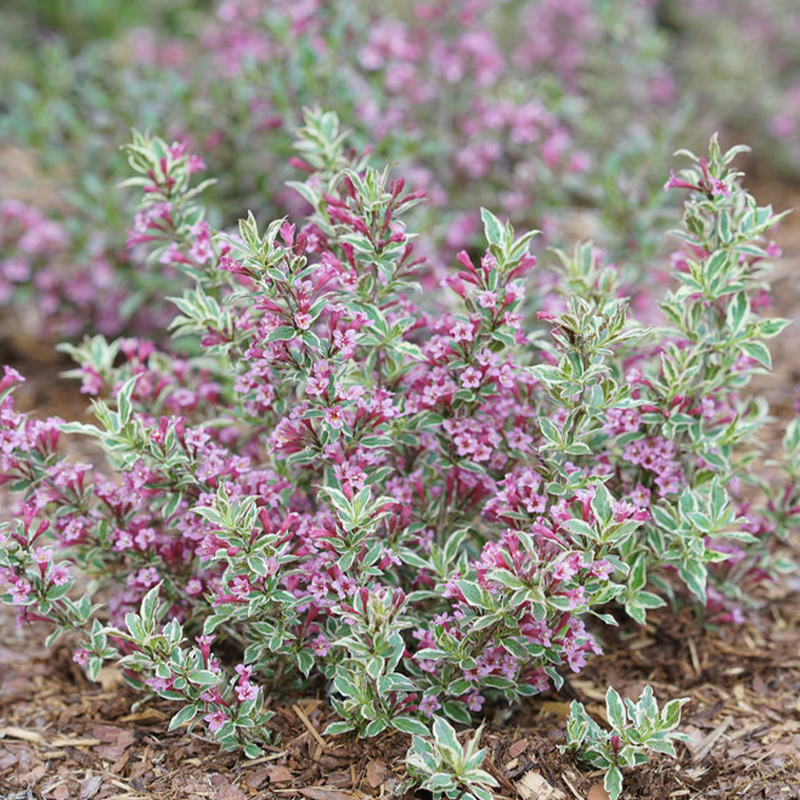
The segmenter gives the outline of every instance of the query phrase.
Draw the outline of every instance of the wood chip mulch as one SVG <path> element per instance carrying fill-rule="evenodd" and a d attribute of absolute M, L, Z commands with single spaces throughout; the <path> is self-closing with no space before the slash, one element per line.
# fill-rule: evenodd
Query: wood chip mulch
<path fill-rule="evenodd" d="M 561 695 L 532 699 L 511 713 L 499 711 L 484 738 L 490 752 L 485 765 L 501 783 L 497 796 L 527 800 L 604 800 L 600 775 L 582 772 L 569 755 L 561 755 L 556 747 L 564 741 L 564 722 L 571 697 L 579 699 L 602 721 L 605 685 L 612 683 L 626 696 L 636 697 L 645 683 L 653 685 L 659 697 L 690 696 L 682 727 L 691 739 L 679 748 L 678 762 L 660 757 L 626 775 L 626 797 L 653 800 L 740 798 L 800 799 L 800 597 L 796 577 L 775 588 L 743 626 L 714 631 L 702 626 L 689 612 L 655 614 L 647 627 L 622 629 L 605 642 L 607 653 L 569 681 Z M 332 715 L 321 698 L 308 698 L 287 702 L 275 698 L 274 727 L 281 732 L 280 744 L 265 756 L 250 762 L 219 751 L 212 741 L 180 731 L 166 732 L 173 706 L 157 699 L 146 701 L 122 685 L 120 675 L 112 666 L 103 671 L 99 685 L 89 684 L 71 661 L 66 643 L 49 654 L 31 644 L 40 637 L 17 627 L 7 611 L 0 619 L 0 792 L 1 800 L 196 800 L 247 800 L 251 798 L 346 800 L 388 796 L 401 785 L 407 738 L 397 733 L 364 742 L 348 737 L 324 738 L 321 734 Z"/>

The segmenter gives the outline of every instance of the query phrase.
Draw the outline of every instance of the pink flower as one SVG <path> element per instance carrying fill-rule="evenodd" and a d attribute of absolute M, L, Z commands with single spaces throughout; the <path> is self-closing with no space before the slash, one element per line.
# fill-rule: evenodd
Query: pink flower
<path fill-rule="evenodd" d="M 203 702 L 211 704 L 219 704 L 223 702 L 218 686 L 215 686 L 205 690 L 200 694 L 200 698 Z"/>
<path fill-rule="evenodd" d="M 204 664 L 207 665 L 210 654 L 211 643 L 215 640 L 215 636 L 213 635 L 201 635 L 195 639 L 200 649 Z"/>
<path fill-rule="evenodd" d="M 58 586 L 66 584 L 71 578 L 68 568 L 65 565 L 59 564 L 52 567 L 50 574 L 50 580 L 53 584 Z"/>
<path fill-rule="evenodd" d="M 604 560 L 595 561 L 592 565 L 591 570 L 592 575 L 602 580 L 607 580 L 613 572 L 613 566 L 608 561 Z"/>
<path fill-rule="evenodd" d="M 204 719 L 208 724 L 209 730 L 214 733 L 223 727 L 224 724 L 228 721 L 225 713 L 221 710 L 216 710 L 206 715 Z"/>
<path fill-rule="evenodd" d="M 330 651 L 330 643 L 324 635 L 320 634 L 309 643 L 316 656 L 322 658 Z"/>
<path fill-rule="evenodd" d="M 487 291 L 483 291 L 478 294 L 478 303 L 480 307 L 487 309 L 492 309 L 496 308 L 497 302 L 497 295 L 495 292 Z"/>
<path fill-rule="evenodd" d="M 185 263 L 186 259 L 181 253 L 177 243 L 171 242 L 166 248 L 159 258 L 159 263 L 166 265 L 169 265 L 175 263 Z"/>
<path fill-rule="evenodd" d="M 168 678 L 162 678 L 157 676 L 153 676 L 147 679 L 145 683 L 158 692 L 162 692 L 171 691 L 174 687 L 174 676 L 170 675 Z"/>
<path fill-rule="evenodd" d="M 295 315 L 294 319 L 296 327 L 301 330 L 308 330 L 311 326 L 313 321 L 311 315 L 307 313 L 300 312 Z"/>
<path fill-rule="evenodd" d="M 582 605 L 586 602 L 585 591 L 583 586 L 579 586 L 569 590 L 565 594 L 569 601 L 569 609 L 575 609 Z"/>
<path fill-rule="evenodd" d="M 699 191 L 699 187 L 684 180 L 677 177 L 672 169 L 670 170 L 668 179 L 663 188 L 666 191 L 673 188 L 689 189 Z"/>
<path fill-rule="evenodd" d="M 581 566 L 580 554 L 574 554 L 562 560 L 552 568 L 551 573 L 553 579 L 560 582 L 569 580 L 577 574 Z"/>
<path fill-rule="evenodd" d="M 191 235 L 195 237 L 191 245 L 189 254 L 197 263 L 204 264 L 210 260 L 212 253 L 209 228 L 206 222 L 200 221 L 190 229 Z"/>
<path fill-rule="evenodd" d="M 476 388 L 480 387 L 482 380 L 481 372 L 473 367 L 468 367 L 462 372 L 461 379 L 462 386 L 466 388 Z"/>
<path fill-rule="evenodd" d="M 27 581 L 23 579 L 19 579 L 11 586 L 11 592 L 12 604 L 17 605 L 25 605 L 29 599 L 29 594 L 32 589 L 31 584 Z"/>
<path fill-rule="evenodd" d="M 247 576 L 241 575 L 243 576 L 236 576 L 229 582 L 230 592 L 234 597 L 241 599 L 247 598 L 251 592 L 253 588 Z"/>
<path fill-rule="evenodd" d="M 344 423 L 341 406 L 333 406 L 324 409 L 324 416 L 325 422 L 331 427 L 337 430 L 341 429 Z"/>
<path fill-rule="evenodd" d="M 187 161 L 187 171 L 191 174 L 205 169 L 206 165 L 202 157 L 194 154 L 189 154 Z"/>
<path fill-rule="evenodd" d="M 7 365 L 4 365 L 3 370 L 3 376 L 0 380 L 0 392 L 2 392 L 12 385 L 25 382 L 25 378 L 15 369 Z"/>
<path fill-rule="evenodd" d="M 456 342 L 471 342 L 474 337 L 474 333 L 472 325 L 459 322 L 454 324 L 451 330 L 451 334 Z"/>
<path fill-rule="evenodd" d="M 244 702 L 250 700 L 255 700 L 258 695 L 258 687 L 246 681 L 242 681 L 236 686 L 235 691 L 240 702 Z"/>
<path fill-rule="evenodd" d="M 439 710 L 441 708 L 441 704 L 435 695 L 427 695 L 419 702 L 419 709 L 426 717 L 432 717 L 435 711 Z"/>

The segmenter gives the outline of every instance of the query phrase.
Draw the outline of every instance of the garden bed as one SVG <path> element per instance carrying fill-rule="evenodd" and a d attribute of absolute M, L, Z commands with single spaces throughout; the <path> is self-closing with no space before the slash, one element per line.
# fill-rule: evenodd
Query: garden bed
<path fill-rule="evenodd" d="M 800 797 L 800 656 L 797 632 L 800 627 L 800 602 L 796 577 L 769 594 L 767 606 L 742 626 L 713 632 L 704 629 L 689 613 L 654 613 L 652 623 L 638 630 L 627 630 L 558 695 L 530 700 L 509 718 L 491 721 L 485 740 L 490 752 L 485 765 L 501 784 L 498 796 L 537 800 L 547 798 L 603 798 L 598 776 L 579 771 L 570 757 L 559 754 L 570 696 L 580 699 L 602 720 L 604 688 L 610 681 L 624 694 L 637 695 L 646 682 L 666 696 L 690 696 L 682 728 L 691 738 L 675 762 L 660 758 L 626 776 L 626 797 L 653 800 L 691 798 L 765 798 L 785 800 Z M 333 800 L 388 796 L 401 781 L 407 738 L 397 733 L 362 742 L 346 736 L 325 738 L 319 734 L 333 717 L 321 697 L 274 700 L 277 714 L 272 723 L 282 736 L 278 747 L 253 762 L 220 752 L 213 742 L 166 729 L 174 708 L 160 699 L 136 706 L 137 696 L 123 687 L 115 669 L 104 670 L 99 687 L 87 682 L 63 645 L 50 655 L 30 644 L 4 611 L 0 659 L 0 787 L 10 798 L 164 800 L 267 798 Z"/>
<path fill-rule="evenodd" d="M 559 753 L 569 701 L 577 698 L 602 721 L 604 688 L 611 682 L 623 695 L 634 696 L 648 683 L 662 696 L 691 698 L 681 728 L 690 736 L 676 763 L 660 757 L 626 776 L 626 796 L 633 798 L 800 798 L 800 578 L 790 576 L 760 594 L 761 608 L 747 613 L 745 625 L 712 629 L 703 626 L 690 610 L 653 612 L 646 627 L 627 626 L 604 639 L 605 655 L 596 658 L 558 694 L 527 700 L 509 716 L 495 715 L 483 739 L 490 751 L 484 766 L 499 782 L 498 797 L 603 799 L 601 775 L 579 771 L 571 757 Z M 70 800 L 217 798 L 221 800 L 268 798 L 331 800 L 387 796 L 401 784 L 408 737 L 396 732 L 366 741 L 321 735 L 332 716 L 323 696 L 270 700 L 277 714 L 270 724 L 281 734 L 278 745 L 252 762 L 223 752 L 203 736 L 166 731 L 173 708 L 159 698 L 145 703 L 122 685 L 120 673 L 111 666 L 102 671 L 99 685 L 90 684 L 72 661 L 65 643 L 48 654 L 32 642 L 27 629 L 16 629 L 10 611 L 3 608 L 0 626 L 0 788 L 7 798 Z M 9 350 L 3 356 L 33 378 L 25 387 L 24 406 L 73 418 L 79 418 L 84 399 L 56 378 L 64 364 Z M 799 376 L 794 356 L 800 332 L 792 329 L 776 343 L 775 372 L 761 382 L 776 412 L 786 419 L 792 413 Z M 786 251 L 775 285 L 776 312 L 794 318 L 800 303 L 794 279 L 800 258 L 800 220 L 790 218 L 779 236 Z M 797 196 L 781 185 L 765 184 L 759 194 L 783 208 Z"/>
<path fill-rule="evenodd" d="M 411 800 L 645 800 L 800 799 L 800 215 L 783 213 L 800 205 L 800 14 L 795 0 L 660 0 L 367 0 L 150 0 L 66 5 L 32 0 L 0 32 L 0 733 L 0 800 L 248 800 Z"/>

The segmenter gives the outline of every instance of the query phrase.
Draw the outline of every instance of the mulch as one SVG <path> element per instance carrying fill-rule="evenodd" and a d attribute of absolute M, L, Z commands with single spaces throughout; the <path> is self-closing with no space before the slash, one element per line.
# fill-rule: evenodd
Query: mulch
<path fill-rule="evenodd" d="M 663 697 L 690 696 L 682 728 L 689 736 L 676 761 L 660 757 L 626 775 L 626 797 L 643 799 L 800 798 L 800 593 L 800 578 L 790 578 L 784 586 L 774 586 L 744 625 L 711 632 L 686 609 L 677 614 L 655 613 L 648 625 L 622 628 L 605 642 L 607 653 L 569 681 L 560 695 L 534 698 L 516 710 L 498 709 L 483 740 L 489 751 L 485 766 L 500 782 L 498 796 L 526 800 L 603 800 L 600 774 L 582 772 L 570 756 L 559 753 L 570 698 L 580 699 L 597 719 L 604 720 L 604 690 L 612 682 L 624 696 L 636 697 L 647 682 Z M 357 800 L 391 795 L 402 784 L 402 762 L 409 738 L 397 733 L 362 742 L 348 735 L 333 738 L 321 736 L 332 715 L 321 697 L 271 701 L 277 714 L 270 724 L 281 735 L 275 748 L 253 762 L 223 752 L 201 735 L 166 731 L 174 706 L 159 699 L 147 700 L 127 689 L 115 667 L 104 668 L 99 684 L 89 684 L 72 661 L 66 642 L 48 654 L 31 643 L 41 638 L 17 627 L 7 611 L 0 618 L 0 788 L 2 800 L 38 798 L 57 800 L 169 800 L 270 798 L 324 800 Z"/>

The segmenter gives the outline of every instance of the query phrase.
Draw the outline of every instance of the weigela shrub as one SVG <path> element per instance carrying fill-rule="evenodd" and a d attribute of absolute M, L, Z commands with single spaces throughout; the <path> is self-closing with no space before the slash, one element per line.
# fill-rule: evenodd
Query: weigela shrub
<path fill-rule="evenodd" d="M 305 220 L 261 223 L 251 213 L 235 231 L 215 231 L 206 220 L 189 154 L 156 138 L 137 135 L 127 151 L 142 196 L 131 243 L 149 248 L 154 270 L 167 261 L 194 282 L 175 302 L 171 349 L 138 339 L 91 339 L 69 348 L 93 407 L 96 425 L 43 420 L 15 411 L 12 392 L 21 377 L 8 368 L 0 385 L 0 473 L 24 504 L 0 551 L 8 601 L 27 620 L 85 632 L 74 657 L 94 677 L 105 659 L 118 659 L 130 683 L 182 704 L 171 724 L 205 724 L 221 745 L 255 755 L 271 734 L 263 694 L 326 683 L 339 718 L 328 731 L 373 736 L 389 728 L 423 736 L 432 716 L 466 724 L 485 707 L 556 688 L 600 649 L 601 627 L 631 618 L 639 623 L 658 605 L 693 601 L 717 622 L 736 618 L 748 590 L 780 568 L 772 547 L 796 514 L 798 430 L 788 439 L 787 488 L 758 487 L 759 451 L 767 404 L 746 389 L 751 378 L 771 367 L 766 341 L 787 323 L 762 315 L 770 251 L 765 237 L 782 216 L 756 204 L 731 164 L 741 147 L 723 154 L 716 143 L 667 183 L 685 195 L 684 221 L 675 235 L 674 285 L 662 303 L 665 325 L 651 331 L 629 318 L 616 271 L 587 244 L 560 256 L 560 311 L 533 313 L 525 295 L 539 268 L 529 249 L 537 232 L 520 233 L 484 208 L 484 250 L 460 253 L 438 291 L 418 292 L 414 280 L 424 267 L 404 218 L 423 197 L 389 172 L 348 153 L 335 115 L 309 111 L 297 148 L 308 167 L 307 181 L 292 185 L 312 209 Z M 59 453 L 60 436 L 88 435 L 106 451 L 107 468 L 73 462 Z M 415 763 L 440 757 L 423 746 Z"/>

